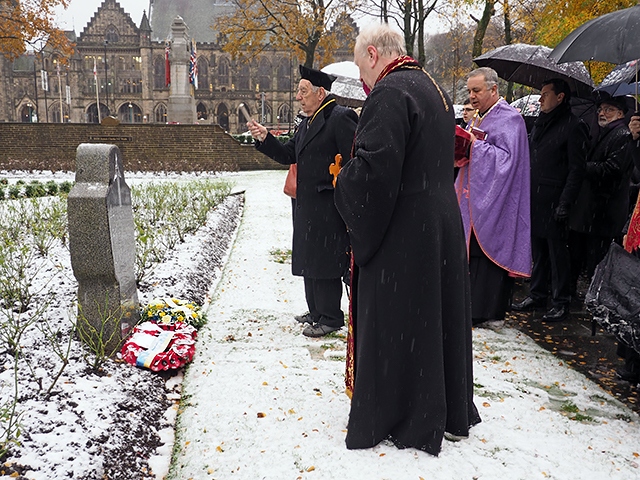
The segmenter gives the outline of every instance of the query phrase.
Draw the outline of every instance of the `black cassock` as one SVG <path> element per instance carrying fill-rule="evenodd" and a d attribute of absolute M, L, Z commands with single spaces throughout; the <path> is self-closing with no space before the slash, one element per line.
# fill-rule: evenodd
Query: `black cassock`
<path fill-rule="evenodd" d="M 336 205 L 348 228 L 358 275 L 355 291 L 355 377 L 346 443 L 349 449 L 372 447 L 388 437 L 399 447 L 413 447 L 437 456 L 445 431 L 460 436 L 468 435 L 469 427 L 479 422 L 480 418 L 473 403 L 472 340 L 469 274 L 462 222 L 453 184 L 454 132 L 455 121 L 451 101 L 421 69 L 395 70 L 377 83 L 364 104 L 357 131 L 353 158 L 347 162 L 338 177 L 335 196 Z"/>

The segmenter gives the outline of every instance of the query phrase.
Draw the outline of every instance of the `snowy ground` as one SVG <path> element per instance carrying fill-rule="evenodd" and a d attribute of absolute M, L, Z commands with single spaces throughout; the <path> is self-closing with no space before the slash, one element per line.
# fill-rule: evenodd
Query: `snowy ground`
<path fill-rule="evenodd" d="M 110 365 L 105 376 L 88 375 L 77 350 L 56 395 L 46 403 L 34 393 L 22 401 L 25 438 L 19 456 L 9 458 L 0 479 L 19 478 L 40 480 L 77 479 L 216 479 L 321 479 L 414 480 L 489 479 L 628 479 L 640 477 L 640 436 L 638 416 L 517 330 L 474 330 L 476 404 L 484 421 L 472 429 L 470 438 L 456 443 L 445 442 L 439 458 L 412 449 L 398 450 L 387 442 L 369 450 L 348 451 L 343 444 L 350 402 L 344 393 L 345 331 L 330 338 L 308 339 L 292 316 L 306 311 L 302 280 L 290 275 L 290 265 L 278 263 L 276 252 L 291 248 L 291 203 L 282 193 L 285 171 L 228 174 L 237 191 L 245 191 L 243 215 L 235 241 L 229 251 L 219 248 L 224 239 L 233 239 L 234 229 L 223 218 L 233 216 L 234 207 L 228 203 L 202 231 L 179 247 L 140 294 L 142 301 L 180 290 L 207 291 L 209 324 L 200 331 L 195 359 L 182 376 L 161 376 L 120 363 Z M 72 275 L 59 285 L 61 306 L 51 314 L 64 317 L 75 288 Z M 175 422 L 176 438 L 174 461 L 168 474 Z M 129 184 L 154 177 L 126 174 Z M 68 262 L 60 250 L 59 262 Z M 18 470 L 23 476 L 8 476 Z"/>
<path fill-rule="evenodd" d="M 290 265 L 275 263 L 272 250 L 289 248 L 291 235 L 290 200 L 280 192 L 285 177 L 283 172 L 258 172 L 235 176 L 238 189 L 246 189 L 245 211 L 237 238 L 209 309 L 210 322 L 201 333 L 195 360 L 186 373 L 183 388 L 183 405 L 177 428 L 177 454 L 170 475 L 172 479 L 381 479 L 580 479 L 627 479 L 640 477 L 640 435 L 638 417 L 588 379 L 566 366 L 523 334 L 511 329 L 496 331 L 478 329 L 474 330 L 476 402 L 484 422 L 473 428 L 469 439 L 457 443 L 445 442 L 442 453 L 436 458 L 412 449 L 398 450 L 386 442 L 370 450 L 347 451 L 344 442 L 349 405 L 343 383 L 345 345 L 343 333 L 332 338 L 308 339 L 291 316 L 305 312 L 302 279 L 291 277 Z"/>

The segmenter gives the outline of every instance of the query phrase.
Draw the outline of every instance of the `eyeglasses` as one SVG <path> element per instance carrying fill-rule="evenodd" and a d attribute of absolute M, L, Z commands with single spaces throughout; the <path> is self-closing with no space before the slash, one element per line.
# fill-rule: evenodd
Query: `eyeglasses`
<path fill-rule="evenodd" d="M 473 112 L 477 109 L 473 108 L 465 107 L 464 109 L 463 107 L 463 111 L 468 112 Z"/>
<path fill-rule="evenodd" d="M 612 106 L 603 106 L 605 107 L 600 107 L 597 109 L 597 113 L 600 114 L 600 113 L 609 114 L 613 113 L 620 110 L 616 107 Z"/>

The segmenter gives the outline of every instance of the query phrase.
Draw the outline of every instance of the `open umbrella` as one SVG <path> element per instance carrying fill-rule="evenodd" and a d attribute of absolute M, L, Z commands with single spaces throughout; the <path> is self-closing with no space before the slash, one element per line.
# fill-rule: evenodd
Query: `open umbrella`
<path fill-rule="evenodd" d="M 640 0 L 638 5 L 625 9 L 606 14 L 591 20 L 574 30 L 554 48 L 549 57 L 560 63 L 580 60 L 584 61 L 591 60 L 620 64 L 637 59 L 640 51 Z M 636 83 L 638 78 L 637 63 L 635 63 L 635 77 Z M 638 109 L 636 98 L 636 110 Z"/>
<path fill-rule="evenodd" d="M 632 61 L 619 65 L 607 75 L 596 89 L 597 92 L 604 92 L 611 96 L 638 95 L 638 64 L 639 60 L 632 60 Z"/>
<path fill-rule="evenodd" d="M 568 82 L 571 90 L 576 96 L 583 97 L 589 96 L 593 90 L 594 84 L 585 66 L 580 62 L 576 62 L 559 64 L 547 57 L 553 51 L 547 46 L 523 44 L 510 44 L 492 50 L 474 59 L 474 61 L 478 66 L 491 67 L 505 80 L 540 89 L 543 82 L 552 78 L 561 78 Z"/>
<path fill-rule="evenodd" d="M 606 14 L 591 20 L 574 30 L 555 47 L 549 56 L 559 63 L 583 60 L 581 61 L 593 60 L 621 64 L 638 58 L 640 49 L 640 4 L 635 6 Z"/>
<path fill-rule="evenodd" d="M 336 80 L 332 84 L 331 89 L 331 93 L 335 95 L 339 104 L 352 107 L 358 107 L 362 106 L 366 97 L 359 75 L 359 70 L 355 63 L 350 61 L 344 61 L 327 65 L 320 70 L 324 72 L 336 76 Z"/>

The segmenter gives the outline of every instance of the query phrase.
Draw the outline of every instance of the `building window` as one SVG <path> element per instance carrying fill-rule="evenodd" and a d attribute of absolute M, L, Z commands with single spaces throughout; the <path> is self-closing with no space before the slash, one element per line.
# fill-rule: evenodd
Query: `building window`
<path fill-rule="evenodd" d="M 226 131 L 229 131 L 229 113 L 226 104 L 220 103 L 218 106 L 216 113 L 216 123 Z"/>
<path fill-rule="evenodd" d="M 118 111 L 118 116 L 121 123 L 142 123 L 142 112 L 139 106 L 134 103 L 131 102 L 122 104 Z"/>
<path fill-rule="evenodd" d="M 229 71 L 230 73 L 230 64 L 228 58 L 222 57 L 218 66 L 218 84 L 221 86 L 229 86 L 230 82 Z"/>
<path fill-rule="evenodd" d="M 142 58 L 139 56 L 133 56 L 132 58 L 132 62 L 131 69 L 134 70 L 139 71 L 141 70 Z"/>
<path fill-rule="evenodd" d="M 158 56 L 155 57 L 153 66 L 154 72 L 154 89 L 162 89 L 166 87 L 165 82 L 165 58 Z"/>
<path fill-rule="evenodd" d="M 105 36 L 105 40 L 110 44 L 117 43 L 119 40 L 119 35 L 117 30 L 115 26 L 114 25 L 110 25 L 107 29 Z"/>
<path fill-rule="evenodd" d="M 164 104 L 160 104 L 156 107 L 154 116 L 155 122 L 156 123 L 166 123 L 167 121 L 167 109 L 165 105 Z"/>
<path fill-rule="evenodd" d="M 198 121 L 207 120 L 208 116 L 207 109 L 205 105 L 201 102 L 197 104 L 197 117 Z"/>
<path fill-rule="evenodd" d="M 281 59 L 277 69 L 277 89 L 280 91 L 291 91 L 291 71 L 292 67 L 290 59 Z"/>
<path fill-rule="evenodd" d="M 208 62 L 204 56 L 200 56 L 197 61 L 198 75 L 198 90 L 209 90 Z"/>
<path fill-rule="evenodd" d="M 250 90 L 250 70 L 249 65 L 245 63 L 240 66 L 238 70 L 238 78 L 236 84 L 239 90 Z"/>
<path fill-rule="evenodd" d="M 278 121 L 277 119 L 278 124 L 284 124 L 291 125 L 292 119 L 291 114 L 291 110 L 288 104 L 283 104 L 279 107 L 278 112 Z"/>
<path fill-rule="evenodd" d="M 257 86 L 260 91 L 268 91 L 272 89 L 271 84 L 271 64 L 266 58 L 262 57 L 259 64 L 258 69 L 258 84 Z"/>
<path fill-rule="evenodd" d="M 99 120 L 97 110 L 96 103 L 92 103 L 87 109 L 86 114 L 86 119 L 87 123 L 99 123 Z M 108 107 L 100 102 L 100 119 L 106 118 L 110 113 Z"/>

